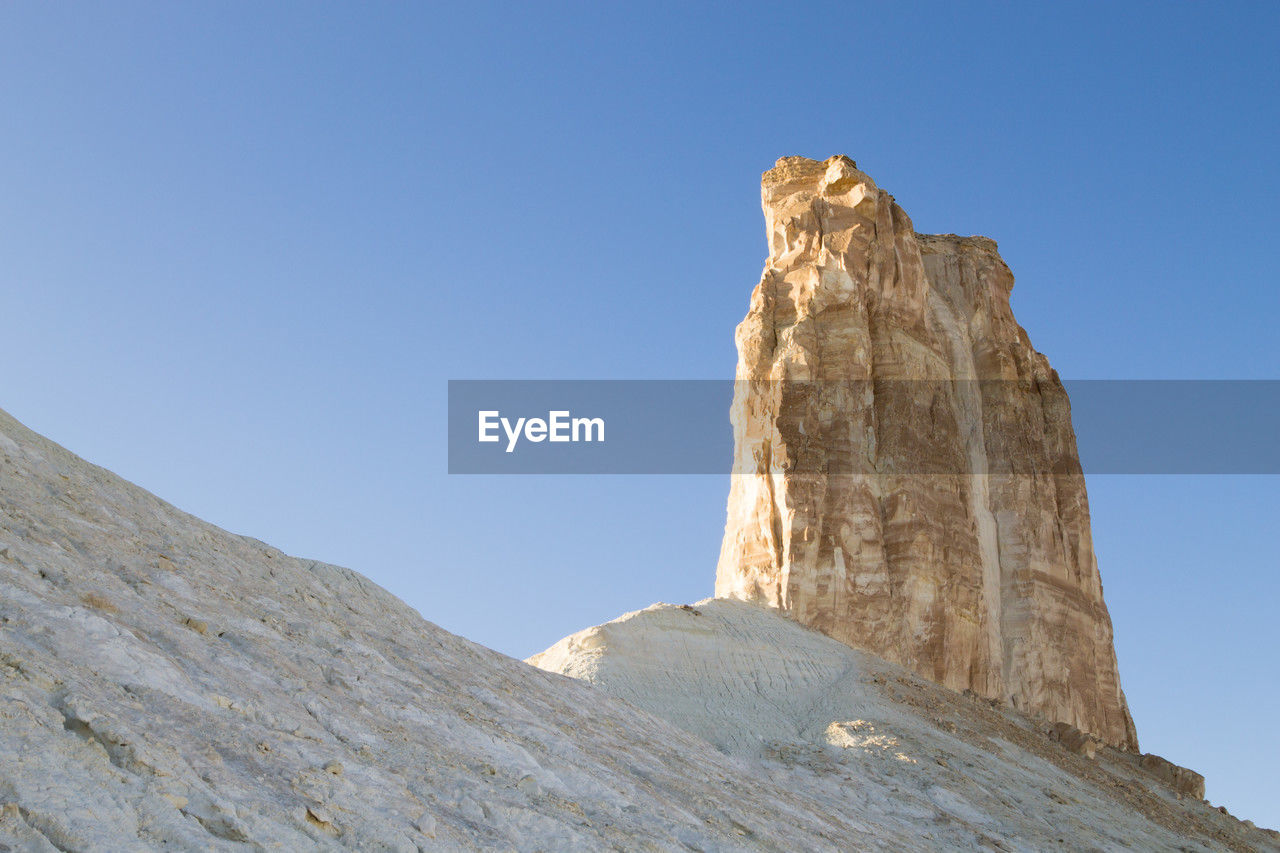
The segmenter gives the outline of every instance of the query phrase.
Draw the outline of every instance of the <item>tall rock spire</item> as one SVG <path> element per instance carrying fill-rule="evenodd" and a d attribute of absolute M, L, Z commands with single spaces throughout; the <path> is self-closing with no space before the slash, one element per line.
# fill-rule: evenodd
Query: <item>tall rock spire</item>
<path fill-rule="evenodd" d="M 866 649 L 956 690 L 969 689 L 1034 715 L 1076 726 L 1120 747 L 1137 748 L 1136 735 L 1119 682 L 1111 628 L 1092 545 L 1087 500 L 1066 393 L 1057 375 L 1014 318 L 1008 301 L 1014 278 L 989 238 L 916 234 L 906 213 L 850 159 L 840 156 L 823 161 L 786 157 L 763 176 L 762 197 L 771 254 L 736 337 L 739 356 L 734 404 L 735 468 L 715 595 L 765 603 L 851 646 Z"/>

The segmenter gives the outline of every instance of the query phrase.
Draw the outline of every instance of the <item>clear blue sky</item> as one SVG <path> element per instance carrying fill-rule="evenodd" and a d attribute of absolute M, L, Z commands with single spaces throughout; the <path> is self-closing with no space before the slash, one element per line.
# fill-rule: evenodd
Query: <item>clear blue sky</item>
<path fill-rule="evenodd" d="M 1018 278 L 1013 307 L 1035 343 L 1067 378 L 1279 378 L 1279 4 L 1252 4 L 738 4 L 467 4 L 468 10 L 423 4 L 23 3 L 0 8 L 0 268 L 3 272 L 0 405 L 33 428 L 204 518 L 296 553 L 357 567 L 446 628 L 518 657 L 653 600 L 691 601 L 711 594 L 728 477 L 462 478 L 445 475 L 445 396 L 447 378 L 724 378 L 734 370 L 733 334 L 765 257 L 758 177 L 779 155 L 847 153 L 897 197 L 921 230 L 994 236 Z M 1096 541 L 1125 684 L 1144 747 L 1207 773 L 1210 799 L 1264 825 L 1280 825 L 1274 770 L 1280 758 L 1279 477 L 1090 477 Z"/>

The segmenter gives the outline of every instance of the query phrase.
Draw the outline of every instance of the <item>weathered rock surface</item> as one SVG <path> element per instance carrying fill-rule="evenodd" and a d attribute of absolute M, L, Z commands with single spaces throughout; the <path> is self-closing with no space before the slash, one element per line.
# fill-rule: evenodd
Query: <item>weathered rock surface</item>
<path fill-rule="evenodd" d="M 243 850 L 756 850 L 884 849 L 874 824 L 845 822 L 799 784 L 725 755 L 686 731 L 581 683 L 550 674 L 450 635 L 359 574 L 335 566 L 288 557 L 276 549 L 206 524 L 23 428 L 0 411 L 0 851 Z"/>
<path fill-rule="evenodd" d="M 529 659 L 535 665 L 580 679 L 703 738 L 797 794 L 802 794 L 852 832 L 865 832 L 892 849 L 1081 850 L 1280 850 L 1275 834 L 1254 828 L 1187 794 L 1188 771 L 1160 759 L 1109 748 L 1064 723 L 1054 727 L 1056 738 L 1024 715 L 981 698 L 945 689 L 902 668 L 804 627 L 768 608 L 727 599 L 711 599 L 691 606 L 657 605 L 573 635 Z M 851 836 L 844 849 L 864 849 L 864 838 Z"/>
<path fill-rule="evenodd" d="M 911 221 L 893 199 L 844 156 L 821 162 L 791 156 L 764 175 L 762 192 L 770 255 L 737 336 L 739 379 L 732 412 L 736 440 L 735 467 L 715 595 L 766 604 L 853 647 L 863 648 L 955 690 L 971 690 L 1052 722 L 1064 722 L 1116 746 L 1137 749 L 1137 738 L 1120 685 L 1112 635 L 1091 540 L 1088 506 L 1066 392 L 1045 357 L 1034 350 L 1009 308 L 1013 277 L 989 238 L 915 234 Z"/>
<path fill-rule="evenodd" d="M 668 606 L 563 643 L 562 670 L 578 675 L 628 670 L 628 677 L 598 679 L 604 690 L 535 669 L 443 631 L 361 576 L 343 568 L 296 558 L 202 522 L 25 429 L 0 411 L 0 851 L 311 849 L 428 850 L 825 850 L 982 849 L 1032 838 L 1036 849 L 1095 839 L 1127 839 L 1142 848 L 1183 849 L 1267 849 L 1272 837 L 1175 791 L 1136 765 L 1139 757 L 1106 751 L 1095 763 L 1064 750 L 1015 714 L 972 701 L 749 604 L 716 600 L 688 610 Z"/>
<path fill-rule="evenodd" d="M 1175 790 L 1198 799 L 1203 799 L 1205 792 L 1205 779 L 1202 775 L 1188 768 L 1182 767 L 1154 754 L 1144 754 L 1140 760 L 1141 766 L 1150 773 L 1163 781 Z"/>

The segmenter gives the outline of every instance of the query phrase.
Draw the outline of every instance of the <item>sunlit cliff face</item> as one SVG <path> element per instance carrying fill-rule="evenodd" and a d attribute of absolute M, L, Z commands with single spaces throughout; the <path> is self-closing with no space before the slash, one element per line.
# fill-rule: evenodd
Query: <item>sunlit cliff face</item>
<path fill-rule="evenodd" d="M 1092 547 L 1087 502 L 1066 393 L 1044 355 L 1036 352 L 1008 306 L 1013 277 L 989 238 L 916 234 L 903 209 L 845 156 L 821 162 L 792 156 L 763 175 L 762 196 L 770 254 L 736 338 L 739 357 L 734 405 L 735 466 L 716 587 L 716 595 L 766 603 L 854 647 L 865 648 L 956 690 L 970 689 L 1030 713 L 1070 723 L 1113 744 L 1136 748 L 1136 737 L 1119 684 L 1111 630 Z"/>

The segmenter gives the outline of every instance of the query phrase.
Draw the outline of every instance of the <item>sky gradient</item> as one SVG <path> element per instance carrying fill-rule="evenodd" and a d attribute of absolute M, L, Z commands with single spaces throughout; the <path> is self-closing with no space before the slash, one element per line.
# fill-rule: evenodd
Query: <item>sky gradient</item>
<path fill-rule="evenodd" d="M 1278 4 L 977 5 L 835 4 L 469 5 L 29 4 L 0 8 L 0 255 L 4 277 L 1 406 L 32 428 L 203 518 L 298 554 L 356 567 L 447 629 L 517 657 L 655 600 L 687 602 L 711 595 L 729 478 L 715 476 L 449 477 L 445 469 L 447 379 L 731 378 L 734 334 L 766 255 L 757 181 L 779 156 L 848 154 L 900 201 L 920 231 L 990 235 L 1015 273 L 1014 312 L 1064 378 L 1280 379 L 1278 169 Z M 1280 477 L 1090 476 L 1094 533 L 1123 679 L 1143 747 L 1206 774 L 1209 799 L 1263 825 L 1280 826 L 1273 771 L 1280 757 L 1280 580 Z"/>

